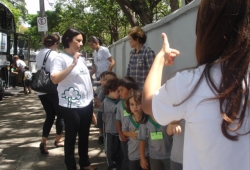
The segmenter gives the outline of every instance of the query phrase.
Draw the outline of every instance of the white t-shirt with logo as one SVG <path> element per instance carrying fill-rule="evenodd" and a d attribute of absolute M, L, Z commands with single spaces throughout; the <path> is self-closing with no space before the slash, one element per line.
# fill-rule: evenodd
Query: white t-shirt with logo
<path fill-rule="evenodd" d="M 24 68 L 26 65 L 27 64 L 23 61 L 19 59 L 16 61 L 17 68 L 18 66 L 21 70 L 23 73 L 25 70 L 25 68 Z"/>
<path fill-rule="evenodd" d="M 111 55 L 108 49 L 108 48 L 101 46 L 100 47 L 97 52 L 96 50 L 93 55 L 94 57 L 94 62 L 97 68 L 96 75 L 98 77 L 100 77 L 100 74 L 105 71 L 107 71 L 110 65 L 110 61 L 107 59 L 111 57 Z"/>
<path fill-rule="evenodd" d="M 203 78 L 196 90 L 184 103 L 180 104 L 189 94 L 199 79 L 204 69 L 205 65 L 203 65 L 191 71 L 184 71 L 176 74 L 176 76 L 172 78 L 157 91 L 153 97 L 152 106 L 153 114 L 157 122 L 162 125 L 166 125 L 175 120 L 185 119 L 184 149 L 183 162 L 183 170 L 250 170 L 250 134 L 239 136 L 239 141 L 233 141 L 226 138 L 221 132 L 222 117 L 220 113 L 220 106 L 218 100 L 204 100 L 207 99 L 215 98 L 215 95 L 208 85 L 205 78 Z M 249 109 L 247 106 L 245 118 L 240 129 L 235 132 L 230 132 L 231 135 L 236 135 L 236 133 L 243 134 L 247 133 L 250 129 L 250 118 Z M 211 77 L 216 86 L 220 84 L 221 76 L 221 69 L 218 64 L 211 69 Z"/>
<path fill-rule="evenodd" d="M 93 89 L 92 85 L 88 68 L 84 58 L 80 57 L 77 64 L 69 74 L 59 83 L 57 88 L 59 99 L 59 105 L 64 107 L 71 108 L 81 108 L 86 106 L 90 104 L 90 103 L 93 99 Z M 72 64 L 73 61 L 73 57 L 63 52 L 64 53 L 59 53 L 59 56 L 54 59 L 51 64 L 51 75 L 55 73 L 59 72 L 65 69 Z"/>
<path fill-rule="evenodd" d="M 40 70 L 42 68 L 45 55 L 50 49 L 49 48 L 45 48 L 43 49 L 37 54 L 36 58 L 36 62 L 37 70 Z M 58 56 L 58 53 L 57 52 L 52 50 L 49 55 L 45 64 L 45 70 L 46 72 L 50 72 L 51 64 L 53 59 Z M 47 93 L 45 93 L 37 92 L 37 95 L 43 95 Z"/>

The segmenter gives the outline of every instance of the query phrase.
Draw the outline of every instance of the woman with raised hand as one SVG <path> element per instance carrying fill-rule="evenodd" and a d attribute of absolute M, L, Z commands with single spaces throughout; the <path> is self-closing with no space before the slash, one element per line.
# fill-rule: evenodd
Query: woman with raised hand
<path fill-rule="evenodd" d="M 54 84 L 58 84 L 57 90 L 58 90 L 59 103 L 63 116 L 65 124 L 65 144 L 64 148 L 65 158 L 65 163 L 68 170 L 77 170 L 75 159 L 75 146 L 77 134 L 78 134 L 78 145 L 79 163 L 81 170 L 87 169 L 90 170 L 95 170 L 90 164 L 88 153 L 88 145 L 89 131 L 92 117 L 93 109 L 93 90 L 88 68 L 87 67 L 85 60 L 81 55 L 80 51 L 81 47 L 85 44 L 86 40 L 85 34 L 81 31 L 71 28 L 66 30 L 62 37 L 62 44 L 64 48 L 64 51 L 58 55 L 58 57 L 53 60 L 51 72 L 51 78 Z"/>
<path fill-rule="evenodd" d="M 64 145 L 63 141 L 61 139 L 63 131 L 64 123 L 63 124 L 62 114 L 60 110 L 59 104 L 58 94 L 56 93 L 52 93 L 50 94 L 37 92 L 39 98 L 43 106 L 46 113 L 46 118 L 43 125 L 42 138 L 41 142 L 39 147 L 42 154 L 47 154 L 49 153 L 47 149 L 47 139 L 49 135 L 52 126 L 56 116 L 56 138 L 54 144 L 57 147 L 63 147 Z M 55 34 L 51 34 L 47 36 L 43 39 L 43 44 L 45 48 L 43 49 L 37 54 L 36 58 L 37 68 L 38 70 L 42 68 L 44 60 L 46 53 L 48 57 L 45 64 L 45 71 L 47 72 L 51 72 L 51 66 L 52 60 L 59 54 L 55 51 L 60 43 L 60 39 L 59 35 Z"/>
<path fill-rule="evenodd" d="M 201 0 L 197 16 L 196 31 L 196 55 L 198 66 L 192 70 L 186 70 L 178 73 L 161 87 L 162 72 L 165 64 L 167 66 L 174 64 L 174 59 L 179 53 L 178 51 L 170 48 L 166 35 L 162 34 L 163 40 L 163 46 L 155 59 L 144 86 L 142 103 L 145 113 L 152 115 L 159 124 L 166 125 L 175 120 L 185 119 L 184 159 L 183 166 L 183 170 L 210 170 L 214 169 L 227 170 L 243 170 L 250 169 L 250 125 L 249 102 L 249 83 L 250 41 L 250 13 L 250 0 Z"/>

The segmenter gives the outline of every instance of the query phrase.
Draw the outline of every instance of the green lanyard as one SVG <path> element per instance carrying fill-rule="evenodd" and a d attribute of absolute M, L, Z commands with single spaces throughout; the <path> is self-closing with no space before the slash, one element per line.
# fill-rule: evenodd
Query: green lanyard
<path fill-rule="evenodd" d="M 126 111 L 126 110 L 124 102 L 124 100 L 120 101 L 122 102 L 123 113 L 124 117 L 131 115 Z"/>
<path fill-rule="evenodd" d="M 149 116 L 149 120 L 151 124 L 155 127 L 156 132 L 157 134 L 157 128 L 158 130 L 161 126 L 161 125 L 157 123 Z"/>
<path fill-rule="evenodd" d="M 136 123 L 132 117 L 132 115 L 129 115 L 129 118 L 132 124 L 136 127 L 136 131 L 138 131 L 140 126 L 140 124 Z"/>
<path fill-rule="evenodd" d="M 151 140 L 163 140 L 164 139 L 163 134 L 162 132 L 157 132 L 157 128 L 158 129 L 162 126 L 158 124 L 159 123 L 154 122 L 152 118 L 150 117 L 149 116 L 149 120 L 151 124 L 155 127 L 156 132 L 151 132 L 150 135 Z"/>

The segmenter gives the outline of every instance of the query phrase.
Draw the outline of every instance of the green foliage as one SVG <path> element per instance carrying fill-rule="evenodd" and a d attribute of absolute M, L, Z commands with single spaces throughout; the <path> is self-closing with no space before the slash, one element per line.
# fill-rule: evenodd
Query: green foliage
<path fill-rule="evenodd" d="M 21 16 L 24 20 L 25 19 L 27 14 L 28 14 L 28 12 L 25 6 L 26 4 L 25 0 L 5 0 L 8 2 L 12 4 L 15 8 L 20 10 L 21 12 Z"/>
<path fill-rule="evenodd" d="M 72 27 L 81 30 L 86 33 L 87 37 L 89 37 L 93 35 L 101 38 L 107 46 L 120 39 L 127 35 L 127 31 L 131 26 L 131 22 L 128 21 L 128 15 L 125 16 L 125 14 L 121 7 L 117 2 L 119 0 L 57 0 L 54 6 L 54 11 L 46 11 L 46 13 L 48 24 L 48 33 L 59 32 L 61 36 L 67 28 Z M 151 22 L 155 22 L 165 16 L 169 14 L 171 10 L 170 5 L 170 0 L 140 0 L 141 8 L 147 11 L 144 13 L 147 15 L 142 18 L 143 16 L 136 13 L 135 17 L 139 20 L 140 25 L 143 26 L 146 20 Z M 32 48 L 36 49 L 41 47 L 41 34 L 37 30 L 37 20 L 38 14 L 36 15 L 28 15 L 26 19 L 31 26 L 25 33 L 31 35 L 31 44 Z M 138 10 L 135 5 L 133 7 L 133 3 L 138 3 L 139 0 L 120 0 L 125 3 L 130 11 L 131 16 L 133 14 L 134 10 Z M 92 51 L 88 45 L 84 45 L 84 51 L 88 52 Z"/>
<path fill-rule="evenodd" d="M 19 19 L 22 15 L 21 14 L 21 10 L 17 8 L 14 7 L 12 3 L 11 3 L 7 0 L 2 0 L 2 1 L 10 10 L 13 14 L 15 21 L 15 25 L 18 26 L 19 25 L 18 21 L 19 23 Z"/>

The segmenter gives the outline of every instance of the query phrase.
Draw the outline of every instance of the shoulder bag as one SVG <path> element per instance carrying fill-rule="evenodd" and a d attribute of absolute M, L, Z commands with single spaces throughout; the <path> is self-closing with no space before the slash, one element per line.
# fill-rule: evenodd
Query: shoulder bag
<path fill-rule="evenodd" d="M 30 87 L 35 91 L 45 93 L 57 93 L 57 85 L 52 82 L 50 78 L 50 72 L 46 72 L 45 69 L 45 65 L 49 55 L 50 55 L 51 50 L 49 50 L 45 55 L 43 62 L 42 68 L 35 73 L 32 77 L 31 83 Z"/>

